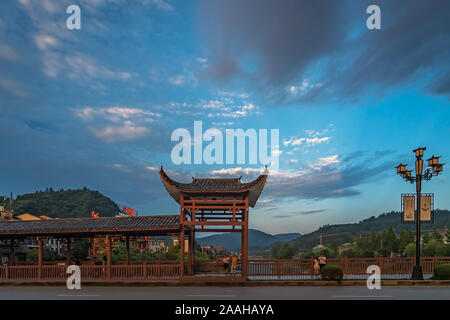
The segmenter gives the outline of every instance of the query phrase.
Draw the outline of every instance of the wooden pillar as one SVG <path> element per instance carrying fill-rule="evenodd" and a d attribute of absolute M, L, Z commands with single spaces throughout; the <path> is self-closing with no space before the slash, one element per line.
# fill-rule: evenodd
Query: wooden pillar
<path fill-rule="evenodd" d="M 129 248 L 130 250 L 129 245 L 129 236 L 126 236 L 126 264 L 129 265 L 130 263 L 130 255 Z"/>
<path fill-rule="evenodd" d="M 111 279 L 111 252 L 112 254 L 111 238 L 108 236 L 106 236 L 107 252 L 107 276 L 108 280 Z"/>
<path fill-rule="evenodd" d="M 245 224 L 242 228 L 242 243 L 241 272 L 242 276 L 246 278 L 248 277 L 248 198 L 246 198 L 246 208 L 244 214 Z"/>
<path fill-rule="evenodd" d="M 15 262 L 15 252 L 14 239 L 11 239 L 10 242 L 10 251 L 9 264 L 10 266 L 14 266 Z"/>
<path fill-rule="evenodd" d="M 181 228 L 179 240 L 180 244 L 180 277 L 183 277 L 184 275 L 184 267 L 185 261 L 184 256 L 185 247 L 184 230 L 184 226 L 185 225 L 181 224 Z"/>
<path fill-rule="evenodd" d="M 242 228 L 241 237 L 241 274 L 243 277 L 247 277 L 247 269 L 248 259 L 247 242 L 248 240 L 247 229 L 244 225 Z"/>
<path fill-rule="evenodd" d="M 66 241 L 66 254 L 67 264 L 70 265 L 71 263 L 71 238 L 68 238 Z"/>
<path fill-rule="evenodd" d="M 185 219 L 184 206 L 184 196 L 181 192 L 180 199 L 180 234 L 179 238 L 180 248 L 180 278 L 184 277 L 184 260 L 185 262 L 184 255 L 185 242 L 184 235 L 184 223 Z"/>
<path fill-rule="evenodd" d="M 189 234 L 189 238 L 188 255 L 188 275 L 193 275 L 194 271 L 194 267 L 195 249 L 195 241 L 194 232 L 192 229 Z"/>
<path fill-rule="evenodd" d="M 192 274 L 192 249 L 191 251 L 192 245 L 192 237 L 190 232 L 188 242 L 188 253 L 187 270 L 187 275 L 191 276 Z"/>
<path fill-rule="evenodd" d="M 192 276 L 195 272 L 195 232 L 194 230 L 195 226 L 193 226 L 193 230 L 191 231 L 192 243 L 192 247 L 191 245 L 192 251 L 191 256 L 192 258 L 192 262 L 191 260 L 192 267 L 191 272 L 192 270 Z"/>
<path fill-rule="evenodd" d="M 41 238 L 38 238 L 38 279 L 41 279 L 42 277 L 42 273 L 43 255 L 43 242 Z"/>
<path fill-rule="evenodd" d="M 344 261 L 344 275 L 350 274 L 349 273 L 349 269 L 348 256 L 345 256 Z"/>

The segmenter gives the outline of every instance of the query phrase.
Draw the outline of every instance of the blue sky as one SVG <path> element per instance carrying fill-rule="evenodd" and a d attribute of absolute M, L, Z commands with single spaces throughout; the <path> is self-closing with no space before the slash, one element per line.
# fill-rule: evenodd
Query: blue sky
<path fill-rule="evenodd" d="M 250 226 L 271 233 L 312 231 L 323 224 L 354 222 L 387 211 L 400 210 L 400 193 L 414 192 L 414 186 L 403 182 L 392 169 L 401 161 L 413 165 L 413 148 L 427 146 L 426 156 L 442 155 L 444 163 L 449 156 L 450 76 L 450 4 L 446 1 L 348 1 L 257 1 L 95 0 L 89 1 L 13 0 L 0 2 L 0 126 L 2 145 L 0 192 L 20 194 L 46 188 L 88 188 L 101 191 L 117 202 L 137 209 L 143 215 L 177 213 L 177 205 L 168 195 L 159 179 L 158 169 L 162 164 L 175 179 L 188 182 L 192 176 L 206 177 L 243 176 L 243 180 L 254 179 L 262 170 L 262 165 L 173 165 L 169 154 L 175 143 L 169 139 L 174 128 L 188 128 L 192 133 L 194 120 L 202 120 L 204 128 L 280 129 L 280 169 L 272 172 L 258 204 L 251 212 Z M 450 208 L 450 184 L 445 173 L 424 184 L 423 192 L 435 192 L 435 208 Z M 366 7 L 378 3 L 382 13 L 382 30 L 366 30 Z M 81 7 L 82 30 L 67 30 L 65 9 L 73 3 Z"/>

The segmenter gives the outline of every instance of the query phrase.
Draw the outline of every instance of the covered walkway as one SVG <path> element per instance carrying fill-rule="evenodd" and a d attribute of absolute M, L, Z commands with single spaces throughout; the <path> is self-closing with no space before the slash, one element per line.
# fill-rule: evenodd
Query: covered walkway
<path fill-rule="evenodd" d="M 73 239 L 105 237 L 107 260 L 105 265 L 81 265 L 83 278 L 89 280 L 132 279 L 136 280 L 145 279 L 179 279 L 182 261 L 153 264 L 130 265 L 130 238 L 142 236 L 171 236 L 180 238 L 181 227 L 179 215 L 166 215 L 164 216 L 117 217 L 61 219 L 34 221 L 9 221 L 0 223 L 0 240 L 9 244 L 10 256 L 8 265 L 0 267 L 0 280 L 12 280 L 16 279 L 27 280 L 43 280 L 47 279 L 56 280 L 67 278 L 66 266 L 71 263 L 70 249 Z M 36 239 L 38 244 L 38 265 L 25 265 L 21 266 L 15 265 L 15 247 L 17 242 L 26 239 Z M 43 243 L 49 239 L 60 239 L 64 241 L 66 246 L 66 265 L 44 265 L 43 256 Z M 126 243 L 126 265 L 117 266 L 113 265 L 111 260 L 112 248 L 112 242 L 118 238 Z M 183 231 L 189 233 L 189 228 Z"/>

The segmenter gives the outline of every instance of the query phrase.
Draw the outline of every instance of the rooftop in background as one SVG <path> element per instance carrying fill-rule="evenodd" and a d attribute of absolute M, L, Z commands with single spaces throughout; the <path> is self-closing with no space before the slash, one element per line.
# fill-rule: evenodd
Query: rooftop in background
<path fill-rule="evenodd" d="M 52 220 L 52 218 L 45 215 L 39 215 L 39 216 L 28 213 L 17 213 L 13 211 L 9 210 L 4 210 L 3 207 L 0 207 L 0 222 L 11 221 L 35 221 L 48 220 Z"/>

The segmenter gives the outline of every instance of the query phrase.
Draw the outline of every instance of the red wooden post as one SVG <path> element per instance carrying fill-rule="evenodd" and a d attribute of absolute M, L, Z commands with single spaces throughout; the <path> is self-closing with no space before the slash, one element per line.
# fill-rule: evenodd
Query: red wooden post
<path fill-rule="evenodd" d="M 146 281 L 147 279 L 147 262 L 144 262 L 143 267 L 143 276 Z"/>
<path fill-rule="evenodd" d="M 349 268 L 348 261 L 348 257 L 346 257 L 348 256 L 344 257 L 344 274 L 349 274 Z"/>
<path fill-rule="evenodd" d="M 195 272 L 195 229 L 194 231 L 195 226 L 194 226 L 190 236 L 192 238 L 191 247 L 191 274 L 192 276 Z"/>
<path fill-rule="evenodd" d="M 109 236 L 106 237 L 107 247 L 107 277 L 109 281 L 111 278 L 111 255 L 112 251 L 111 248 L 112 248 L 111 244 L 111 240 Z"/>
<path fill-rule="evenodd" d="M 129 265 L 130 263 L 130 257 L 129 248 L 130 250 L 129 245 L 129 236 L 126 236 L 126 264 Z"/>
<path fill-rule="evenodd" d="M 184 230 L 184 226 L 183 224 L 181 225 L 180 240 L 180 277 L 184 277 L 185 256 L 185 247 Z"/>
<path fill-rule="evenodd" d="M 281 273 L 281 260 L 279 259 L 276 260 L 277 266 L 277 278 L 280 279 Z"/>
<path fill-rule="evenodd" d="M 180 198 L 180 234 L 179 238 L 180 248 L 180 278 L 184 277 L 184 250 L 185 252 L 184 246 L 185 248 L 184 239 L 184 226 L 185 218 L 184 205 L 185 207 L 184 201 L 184 197 L 183 193 L 181 193 Z"/>
<path fill-rule="evenodd" d="M 43 257 L 42 252 L 43 248 L 43 244 L 42 239 L 38 238 L 38 279 L 40 280 L 42 277 L 42 271 Z"/>
<path fill-rule="evenodd" d="M 14 266 L 15 262 L 15 250 L 14 241 L 12 238 L 10 241 L 10 252 L 9 265 Z"/>
<path fill-rule="evenodd" d="M 66 254 L 67 264 L 70 265 L 71 263 L 71 239 L 69 238 L 67 239 L 66 248 L 67 246 L 66 250 Z"/>
<path fill-rule="evenodd" d="M 188 258 L 187 269 L 187 273 L 190 277 L 192 274 L 192 238 L 191 233 L 190 233 L 188 241 Z"/>
<path fill-rule="evenodd" d="M 248 275 L 248 222 L 249 218 L 248 211 L 248 196 L 246 196 L 245 199 L 245 207 L 243 210 L 243 219 L 244 225 L 240 228 L 242 228 L 242 233 L 241 264 L 241 275 L 247 279 Z"/>
<path fill-rule="evenodd" d="M 9 279 L 9 264 L 10 263 L 6 264 L 5 269 L 5 275 L 6 279 Z"/>
<path fill-rule="evenodd" d="M 379 259 L 379 265 L 380 271 L 382 274 L 383 269 L 384 259 L 385 258 L 381 257 Z"/>

